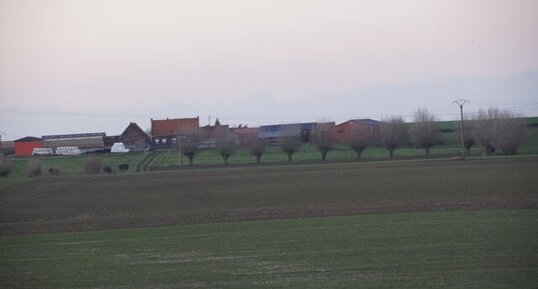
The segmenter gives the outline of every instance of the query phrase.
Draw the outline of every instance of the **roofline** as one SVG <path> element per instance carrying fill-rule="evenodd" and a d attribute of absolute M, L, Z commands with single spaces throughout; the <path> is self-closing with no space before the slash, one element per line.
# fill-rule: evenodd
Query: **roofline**
<path fill-rule="evenodd" d="M 166 121 L 183 120 L 190 120 L 188 119 L 193 120 L 195 119 L 199 120 L 199 116 L 195 116 L 197 117 L 183 118 L 171 118 L 161 119 L 157 119 L 151 118 L 152 123 L 154 121 Z"/>
<path fill-rule="evenodd" d="M 41 141 L 42 143 L 43 139 L 42 138 L 30 136 L 25 136 L 27 137 L 20 138 L 16 140 L 12 141 L 16 143 L 19 142 L 34 142 Z M 25 139 L 32 139 L 27 141 L 22 141 Z"/>
<path fill-rule="evenodd" d="M 379 124 L 383 123 L 383 122 L 378 120 L 367 118 L 363 118 L 365 119 L 351 119 L 338 124 L 335 126 L 339 126 L 350 122 L 358 122 L 367 123 L 367 121 L 371 121 L 376 123 Z"/>
<path fill-rule="evenodd" d="M 43 140 L 60 139 L 77 138 L 81 138 L 100 137 L 105 137 L 107 133 L 103 132 L 100 132 L 96 133 L 88 133 L 70 134 L 50 135 L 43 135 L 42 138 Z"/>

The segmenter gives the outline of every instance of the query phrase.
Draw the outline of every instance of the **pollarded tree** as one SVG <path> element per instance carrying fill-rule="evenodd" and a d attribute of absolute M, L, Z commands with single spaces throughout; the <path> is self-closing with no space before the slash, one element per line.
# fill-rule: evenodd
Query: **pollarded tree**
<path fill-rule="evenodd" d="M 437 144 L 441 143 L 441 129 L 434 116 L 425 108 L 419 108 L 415 113 L 414 119 L 414 123 L 412 127 L 410 132 L 412 143 L 421 148 L 424 148 L 426 156 L 429 156 L 430 148 Z"/>
<path fill-rule="evenodd" d="M 236 139 L 232 134 L 228 133 L 222 135 L 217 138 L 217 142 L 216 147 L 217 151 L 221 156 L 223 158 L 225 166 L 226 165 L 228 165 L 228 160 L 231 155 L 235 152 L 237 146 Z"/>
<path fill-rule="evenodd" d="M 313 138 L 313 142 L 316 147 L 321 154 L 321 161 L 325 161 L 327 153 L 331 150 L 332 150 L 335 144 L 334 138 L 333 137 L 332 130 L 329 128 L 320 128 L 314 132 Z"/>
<path fill-rule="evenodd" d="M 386 147 L 389 152 L 389 157 L 393 158 L 395 150 L 403 146 L 408 142 L 409 136 L 407 127 L 405 121 L 400 117 L 393 117 L 381 123 L 380 130 L 380 135 L 382 144 Z"/>
<path fill-rule="evenodd" d="M 259 164 L 261 162 L 261 158 L 264 153 L 265 153 L 267 145 L 267 143 L 265 140 L 254 137 L 253 139 L 249 140 L 248 145 L 248 146 L 250 153 L 256 157 L 256 162 Z"/>
<path fill-rule="evenodd" d="M 501 150 L 504 155 L 512 155 L 516 154 L 518 149 L 525 137 L 527 132 L 526 127 L 526 123 L 522 115 L 519 115 L 506 110 L 504 110 L 499 112 L 498 116 L 493 123 L 495 135 L 493 139 L 493 144 Z"/>
<path fill-rule="evenodd" d="M 181 149 L 181 153 L 186 156 L 189 160 L 189 165 L 193 167 L 193 160 L 196 154 L 198 153 L 199 149 L 199 143 L 200 145 L 199 136 L 195 134 L 193 135 L 185 136 L 180 138 Z"/>
<path fill-rule="evenodd" d="M 526 125 L 522 115 L 516 114 L 507 110 L 500 110 L 496 108 L 490 108 L 487 110 L 479 110 L 475 123 L 475 135 L 478 142 L 485 147 L 486 153 L 488 155 L 494 155 L 497 148 L 501 150 L 503 154 L 515 154 L 523 141 L 526 134 Z"/>
<path fill-rule="evenodd" d="M 295 152 L 299 150 L 302 145 L 301 139 L 300 136 L 286 136 L 279 138 L 279 144 L 282 150 L 287 154 L 288 158 L 288 162 L 292 162 L 292 157 Z"/>
<path fill-rule="evenodd" d="M 349 133 L 347 137 L 347 143 L 357 154 L 357 159 L 361 159 L 362 152 L 368 147 L 374 144 L 375 140 L 375 136 L 372 132 L 368 127 L 357 126 L 352 128 Z"/>
<path fill-rule="evenodd" d="M 475 122 L 474 136 L 477 142 L 482 145 L 485 149 L 487 155 L 494 155 L 496 150 L 495 141 L 495 121 L 499 116 L 499 110 L 495 108 L 490 108 L 487 110 L 479 110 L 478 114 L 476 115 Z"/>

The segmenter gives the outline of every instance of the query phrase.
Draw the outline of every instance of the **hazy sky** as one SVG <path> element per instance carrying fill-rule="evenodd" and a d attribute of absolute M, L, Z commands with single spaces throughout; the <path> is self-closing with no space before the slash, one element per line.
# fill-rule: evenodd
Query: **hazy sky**
<path fill-rule="evenodd" d="M 149 118 L 201 117 L 201 125 L 207 124 L 209 115 L 231 125 L 246 124 L 250 125 L 327 120 L 339 122 L 352 118 L 383 118 L 398 114 L 410 118 L 417 107 L 426 107 L 443 119 L 456 119 L 459 112 L 450 102 L 464 97 L 472 102 L 466 109 L 473 111 L 490 106 L 512 109 L 530 116 L 538 115 L 538 1 L 471 1 L 358 1 L 313 1 L 200 0 L 182 1 L 94 1 L 0 0 L 0 131 L 4 132 L 3 140 L 30 135 L 105 131 L 109 135 L 121 133 L 130 121 L 136 121 L 144 130 L 150 126 Z"/>

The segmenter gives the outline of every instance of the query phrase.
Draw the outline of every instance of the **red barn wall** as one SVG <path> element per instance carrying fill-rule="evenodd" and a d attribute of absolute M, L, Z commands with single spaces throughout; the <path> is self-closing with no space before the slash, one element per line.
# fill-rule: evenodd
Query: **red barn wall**
<path fill-rule="evenodd" d="M 31 156 L 34 148 L 43 148 L 43 141 L 33 141 L 31 142 L 16 142 L 15 145 L 15 155 L 18 156 Z"/>

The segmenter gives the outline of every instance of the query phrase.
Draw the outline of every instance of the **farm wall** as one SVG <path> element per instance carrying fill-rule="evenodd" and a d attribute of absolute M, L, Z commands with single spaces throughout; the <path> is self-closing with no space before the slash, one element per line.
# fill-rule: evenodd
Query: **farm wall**
<path fill-rule="evenodd" d="M 16 142 L 15 145 L 15 155 L 18 156 L 31 156 L 34 149 L 35 148 L 43 148 L 43 141 L 34 141 L 30 142 Z"/>

